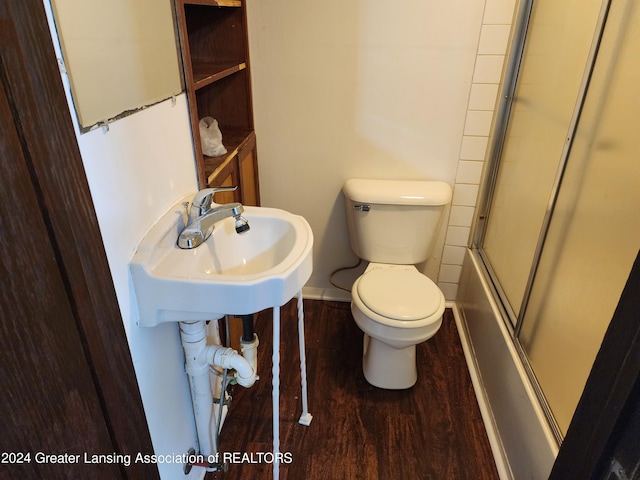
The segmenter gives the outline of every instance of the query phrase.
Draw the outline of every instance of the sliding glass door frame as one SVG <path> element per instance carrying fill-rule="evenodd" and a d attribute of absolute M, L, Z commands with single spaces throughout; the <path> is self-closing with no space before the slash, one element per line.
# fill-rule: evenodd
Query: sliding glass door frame
<path fill-rule="evenodd" d="M 496 119 L 491 133 L 488 163 L 481 183 L 482 187 L 478 203 L 471 247 L 479 254 L 489 277 L 491 286 L 494 290 L 494 294 L 501 300 L 499 306 L 505 319 L 508 319 L 507 326 L 513 335 L 517 320 L 517 312 L 513 311 L 500 284 L 497 280 L 497 276 L 482 249 L 487 226 L 487 222 L 497 179 L 499 164 L 505 141 L 518 76 L 525 47 L 525 41 L 534 0 L 521 0 L 514 32 L 511 42 L 511 49 L 505 73 Z"/>
<path fill-rule="evenodd" d="M 519 73 L 525 52 L 527 35 L 535 0 L 522 0 L 520 6 L 510 54 L 503 83 L 500 103 L 490 142 L 488 165 L 485 171 L 477 210 L 471 247 L 480 258 L 495 295 L 500 300 L 498 304 L 506 325 L 511 333 L 514 346 L 520 358 L 542 408 L 558 443 L 562 443 L 563 435 L 555 419 L 532 369 L 527 356 L 518 339 L 547 235 L 576 132 L 596 61 L 612 0 L 603 0 L 599 14 L 578 93 L 578 97 L 568 127 L 561 155 L 539 235 L 519 311 L 513 310 L 483 248 L 494 191 L 497 181 L 499 165 L 505 143 Z"/>
<path fill-rule="evenodd" d="M 488 166 L 486 170 L 481 194 L 479 199 L 472 243 L 472 248 L 478 251 L 487 269 L 496 290 L 502 300 L 503 306 L 508 315 L 515 337 L 519 333 L 539 261 L 546 238 L 574 137 L 577 128 L 594 67 L 612 0 L 603 0 L 594 36 L 587 60 L 587 66 L 583 75 L 575 108 L 568 129 L 564 146 L 548 203 L 523 298 L 523 303 L 518 313 L 513 311 L 509 305 L 488 260 L 482 250 L 488 220 L 502 152 L 505 141 L 518 75 L 524 52 L 526 35 L 532 11 L 534 0 L 524 0 L 521 5 L 510 59 L 505 77 L 501 100 L 491 141 Z"/>

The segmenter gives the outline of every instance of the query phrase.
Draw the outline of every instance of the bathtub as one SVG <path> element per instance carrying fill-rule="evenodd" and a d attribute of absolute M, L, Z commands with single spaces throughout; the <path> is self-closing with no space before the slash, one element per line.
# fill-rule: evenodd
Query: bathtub
<path fill-rule="evenodd" d="M 558 451 L 558 445 L 534 391 L 507 327 L 493 298 L 492 291 L 484 276 L 482 265 L 476 253 L 468 249 L 465 255 L 458 294 L 454 307 L 454 312 L 470 372 L 500 476 L 502 480 L 542 480 L 548 478 Z"/>

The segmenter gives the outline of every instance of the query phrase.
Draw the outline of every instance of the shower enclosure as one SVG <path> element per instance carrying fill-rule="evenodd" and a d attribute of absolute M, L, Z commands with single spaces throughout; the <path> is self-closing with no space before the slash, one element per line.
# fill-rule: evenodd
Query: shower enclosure
<path fill-rule="evenodd" d="M 640 54 L 640 6 L 635 0 L 535 0 L 522 3 L 512 42 L 513 51 L 503 85 L 502 99 L 495 125 L 472 242 L 463 271 L 459 300 L 460 310 L 497 431 L 502 438 L 500 444 L 515 478 L 543 478 L 566 432 L 590 370 L 640 246 Z"/>

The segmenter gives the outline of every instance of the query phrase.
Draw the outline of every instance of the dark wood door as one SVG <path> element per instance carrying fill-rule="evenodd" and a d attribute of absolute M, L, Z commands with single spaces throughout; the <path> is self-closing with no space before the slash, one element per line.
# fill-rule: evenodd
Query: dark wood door
<path fill-rule="evenodd" d="M 22 154 L 20 140 L 13 124 L 10 109 L 3 89 L 0 93 L 0 128 L 3 133 L 0 173 L 4 186 L 0 191 L 0 245 L 3 285 L 1 290 L 0 361 L 2 372 L 2 401 L 0 405 L 0 418 L 2 422 L 1 451 L 29 455 L 3 458 L 2 471 L 8 468 L 12 475 L 5 478 L 48 478 L 51 472 L 60 469 L 76 478 L 89 478 L 94 471 L 106 478 L 120 478 L 117 465 L 100 465 L 97 470 L 82 463 L 53 466 L 51 460 L 39 462 L 37 454 L 82 454 L 86 452 L 110 452 L 112 447 L 97 393 L 94 387 L 63 280 L 57 264 L 55 246 L 51 243 L 34 188 Z M 21 459 L 30 465 L 18 465 Z"/>
<path fill-rule="evenodd" d="M 115 293 L 54 55 L 42 2 L 0 0 L 0 427 L 0 478 L 41 479 L 83 478 L 102 479 L 158 479 L 157 465 L 135 462 L 135 454 L 153 452 Z"/>

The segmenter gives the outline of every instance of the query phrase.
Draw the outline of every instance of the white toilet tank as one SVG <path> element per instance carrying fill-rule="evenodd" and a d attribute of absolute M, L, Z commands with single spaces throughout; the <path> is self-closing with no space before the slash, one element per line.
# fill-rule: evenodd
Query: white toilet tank
<path fill-rule="evenodd" d="M 346 203 L 348 227 L 351 247 L 358 257 L 370 262 L 411 265 L 423 262 L 429 257 L 444 208 L 451 200 L 451 188 L 447 183 L 436 181 L 409 181 L 350 179 L 345 182 L 343 187 Z"/>

